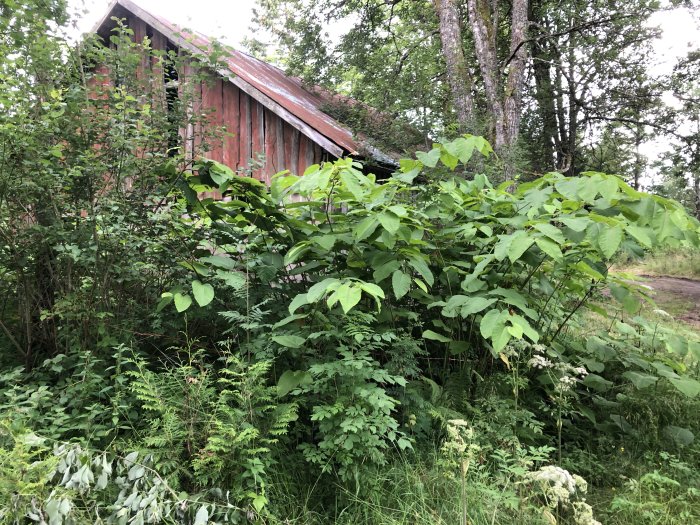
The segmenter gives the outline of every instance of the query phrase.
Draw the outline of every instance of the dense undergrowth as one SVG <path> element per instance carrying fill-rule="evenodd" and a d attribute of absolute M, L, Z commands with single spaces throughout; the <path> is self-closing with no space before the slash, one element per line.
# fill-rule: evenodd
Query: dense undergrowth
<path fill-rule="evenodd" d="M 168 112 L 135 74 L 144 48 L 129 43 L 127 32 L 114 35 L 114 49 L 86 46 L 80 60 L 113 64 L 108 73 L 66 59 L 49 45 L 14 49 L 14 60 L 52 72 L 51 81 L 2 72 L 1 93 L 17 110 L 0 115 L 2 209 L 0 219 L 0 285 L 3 297 L 0 354 L 0 518 L 3 523 L 417 523 L 691 523 L 700 519 L 698 337 L 639 315 L 649 292 L 624 274 L 608 272 L 618 253 L 698 245 L 698 224 L 675 202 L 635 191 L 617 177 L 593 172 L 572 179 L 553 172 L 529 183 L 494 186 L 479 171 L 491 162 L 488 142 L 466 135 L 405 160 L 391 178 L 379 181 L 350 158 L 309 168 L 302 177 L 282 172 L 269 188 L 210 160 L 193 163 L 177 149 L 168 153 L 174 130 L 205 116 L 188 113 L 187 92 Z M 154 63 L 176 67 L 179 57 L 153 52 Z M 212 188 L 224 194 L 223 201 L 203 197 Z M 214 135 L 198 142 L 202 157 Z M 103 82 L 106 73 L 119 87 Z"/>

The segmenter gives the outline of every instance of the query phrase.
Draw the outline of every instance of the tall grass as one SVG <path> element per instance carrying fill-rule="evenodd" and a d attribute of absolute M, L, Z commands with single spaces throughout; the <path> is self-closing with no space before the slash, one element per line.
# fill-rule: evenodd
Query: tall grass
<path fill-rule="evenodd" d="M 515 484 L 503 483 L 499 476 L 489 478 L 478 473 L 468 477 L 466 497 L 463 496 L 458 472 L 452 473 L 440 464 L 438 452 L 402 457 L 370 475 L 365 474 L 355 487 L 328 483 L 328 477 L 322 482 L 299 478 L 301 469 L 279 468 L 271 485 L 271 499 L 274 503 L 273 514 L 286 520 L 282 523 L 305 525 L 337 524 L 346 525 L 459 525 L 465 508 L 468 524 L 475 525 L 545 524 L 541 511 L 519 498 Z"/>
<path fill-rule="evenodd" d="M 692 279 L 700 279 L 700 251 L 689 249 L 676 249 L 655 252 L 648 255 L 641 259 L 621 263 L 628 270 L 643 274 L 678 277 Z"/>

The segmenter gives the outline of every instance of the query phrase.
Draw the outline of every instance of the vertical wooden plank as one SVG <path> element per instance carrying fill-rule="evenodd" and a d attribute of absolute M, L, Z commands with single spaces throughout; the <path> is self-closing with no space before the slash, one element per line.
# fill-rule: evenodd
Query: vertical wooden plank
<path fill-rule="evenodd" d="M 253 165 L 257 165 L 257 157 L 260 152 L 258 136 L 259 132 L 258 115 L 259 104 L 252 98 L 250 98 L 250 113 L 251 133 L 250 137 L 251 147 L 251 155 L 249 160 L 252 159 Z M 259 170 L 254 169 L 252 175 L 255 179 L 259 178 Z"/>
<path fill-rule="evenodd" d="M 193 160 L 200 158 L 202 153 L 202 144 L 204 133 L 203 127 L 202 106 L 202 81 L 199 77 L 199 72 L 196 67 L 192 67 L 193 74 L 192 79 L 193 84 L 192 99 L 194 125 L 193 148 Z"/>
<path fill-rule="evenodd" d="M 179 72 L 180 79 L 179 90 L 178 94 L 181 101 L 185 104 L 187 121 L 185 127 L 181 129 L 184 144 L 186 161 L 191 163 L 198 155 L 201 138 L 201 83 L 196 77 L 196 71 L 189 60 L 183 65 L 181 73 Z"/>
<path fill-rule="evenodd" d="M 293 173 L 299 175 L 303 174 L 303 170 L 301 173 L 298 169 L 299 165 L 300 133 L 298 129 L 292 128 L 291 146 L 290 169 Z"/>
<path fill-rule="evenodd" d="M 155 53 L 151 58 L 151 92 L 154 106 L 164 111 L 166 107 L 166 95 L 164 79 L 164 69 L 163 65 L 164 55 L 158 56 Z M 152 40 L 152 49 L 159 52 L 158 54 L 165 53 L 167 41 L 161 33 L 154 30 Z"/>
<path fill-rule="evenodd" d="M 164 35 L 154 29 L 153 30 L 153 34 L 152 39 L 151 46 L 153 50 L 165 52 L 167 45 L 167 40 Z"/>
<path fill-rule="evenodd" d="M 306 169 L 310 164 L 308 164 L 308 154 L 310 149 L 313 154 L 312 147 L 310 142 L 306 136 L 302 135 L 299 141 L 299 150 L 297 162 L 297 174 L 302 175 Z"/>
<path fill-rule="evenodd" d="M 315 164 L 319 164 L 321 161 L 321 149 L 319 145 L 315 143 L 313 143 L 313 148 L 312 163 Z"/>
<path fill-rule="evenodd" d="M 240 117 L 239 118 L 240 90 L 230 82 L 223 82 L 223 105 L 224 113 L 223 120 L 227 133 L 224 139 L 223 156 L 223 163 L 235 171 L 238 167 L 239 163 Z"/>
<path fill-rule="evenodd" d="M 138 17 L 134 16 L 129 16 L 128 21 L 128 25 L 133 32 L 134 42 L 138 44 L 142 43 L 144 38 L 146 35 L 146 23 Z"/>
<path fill-rule="evenodd" d="M 210 150 L 204 154 L 209 158 L 223 163 L 223 146 L 220 130 L 223 124 L 223 103 L 222 94 L 223 88 L 222 79 L 217 77 L 216 79 L 206 79 L 202 81 L 202 112 L 204 116 L 204 120 L 203 124 L 206 128 L 205 138 L 209 149 Z"/>
<path fill-rule="evenodd" d="M 246 169 L 251 157 L 251 118 L 250 97 L 246 94 L 240 91 L 239 127 L 239 169 Z"/>
<path fill-rule="evenodd" d="M 283 121 L 283 133 L 284 155 L 284 169 L 288 170 L 292 173 L 294 173 L 294 169 L 291 161 L 292 157 L 292 127 L 287 123 Z"/>
<path fill-rule="evenodd" d="M 285 162 L 284 137 L 284 121 L 276 115 L 271 113 L 272 118 L 274 118 L 276 122 L 275 153 L 275 162 L 276 172 L 286 169 Z"/>
<path fill-rule="evenodd" d="M 259 156 L 265 154 L 264 140 L 265 128 L 264 113 L 264 107 L 256 101 L 251 99 L 251 112 L 252 134 L 251 138 L 252 144 L 252 157 L 256 165 L 259 165 Z M 262 170 L 258 168 L 253 171 L 253 177 L 259 180 L 262 180 Z"/>
<path fill-rule="evenodd" d="M 189 64 L 183 64 L 178 71 L 179 80 L 180 80 L 178 87 L 178 98 L 183 104 L 183 109 L 185 112 L 185 117 L 186 121 L 183 126 L 179 130 L 183 146 L 183 151 L 186 162 L 191 158 L 191 139 L 193 132 L 192 126 L 189 121 L 191 117 L 192 109 L 189 105 L 189 101 L 186 100 L 187 92 L 187 83 L 189 79 Z"/>
<path fill-rule="evenodd" d="M 277 133 L 278 123 L 275 115 L 268 110 L 265 110 L 264 141 L 265 164 L 262 171 L 263 179 L 269 184 L 271 180 L 271 176 L 279 171 L 277 159 L 277 151 L 278 147 L 277 140 Z"/>
<path fill-rule="evenodd" d="M 308 143 L 306 151 L 306 168 L 307 168 L 315 163 L 315 149 L 317 145 L 310 139 L 306 137 Z"/>
<path fill-rule="evenodd" d="M 141 45 L 146 35 L 147 26 L 145 22 L 139 18 L 131 15 L 128 20 L 128 24 L 133 33 L 133 41 L 137 44 Z M 146 55 L 142 54 L 140 62 L 137 68 L 137 80 L 143 80 L 149 73 L 149 65 Z"/>

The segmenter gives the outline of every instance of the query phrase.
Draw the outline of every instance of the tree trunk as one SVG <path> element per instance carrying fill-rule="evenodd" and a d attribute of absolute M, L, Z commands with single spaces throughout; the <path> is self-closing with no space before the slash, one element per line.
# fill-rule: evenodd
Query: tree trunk
<path fill-rule="evenodd" d="M 439 28 L 442 45 L 442 50 L 446 65 L 447 77 L 460 131 L 476 133 L 476 124 L 474 114 L 474 104 L 472 92 L 472 79 L 466 63 L 462 40 L 462 31 L 457 0 L 433 0 L 434 6 L 439 19 Z"/>
<path fill-rule="evenodd" d="M 635 127 L 634 141 L 635 149 L 635 157 L 633 173 L 633 188 L 638 191 L 641 189 L 641 178 L 644 166 L 644 165 L 640 151 L 641 146 L 644 139 L 644 128 L 639 122 Z"/>
<path fill-rule="evenodd" d="M 512 175 L 512 163 L 508 158 L 519 136 L 521 117 L 521 104 L 525 70 L 527 61 L 527 47 L 525 43 L 527 39 L 528 15 L 529 0 L 513 0 L 511 12 L 511 32 L 508 58 L 502 73 L 502 67 L 498 60 L 497 41 L 494 24 L 497 14 L 492 11 L 498 8 L 496 1 L 491 6 L 487 0 L 467 0 L 468 14 L 474 39 L 476 56 L 483 79 L 488 111 L 492 120 L 494 133 L 494 147 L 506 162 L 506 176 Z"/>
<path fill-rule="evenodd" d="M 532 57 L 533 75 L 535 83 L 535 92 L 534 97 L 537 103 L 540 117 L 542 121 L 542 133 L 543 159 L 538 159 L 536 169 L 543 171 L 550 171 L 557 168 L 561 146 L 561 142 L 558 128 L 556 102 L 556 96 L 551 72 L 552 50 L 547 47 L 546 42 L 542 39 L 536 39 L 532 42 L 531 51 Z M 540 16 L 533 1 L 530 10 L 530 23 L 539 23 Z"/>
<path fill-rule="evenodd" d="M 497 151 L 502 151 L 506 143 L 502 99 L 500 95 L 499 68 L 492 30 L 491 9 L 485 0 L 467 0 L 468 13 L 474 40 L 477 61 L 483 78 L 487 107 L 494 132 L 494 145 Z"/>
<path fill-rule="evenodd" d="M 512 10 L 510 54 L 510 64 L 506 64 L 509 68 L 506 84 L 504 104 L 506 140 L 509 146 L 514 145 L 518 138 L 521 119 L 521 105 L 527 59 L 527 48 L 525 44 L 527 39 L 528 17 L 528 0 L 513 0 Z"/>

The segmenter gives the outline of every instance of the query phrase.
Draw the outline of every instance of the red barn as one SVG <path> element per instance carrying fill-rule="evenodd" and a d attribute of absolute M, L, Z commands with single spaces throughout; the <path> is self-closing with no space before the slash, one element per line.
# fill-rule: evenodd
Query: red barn
<path fill-rule="evenodd" d="M 299 79 L 285 75 L 280 69 L 239 51 L 232 50 L 222 59 L 225 67 L 217 70 L 215 82 L 197 81 L 195 88 L 201 111 L 209 113 L 211 126 L 225 127 L 228 133 L 207 153 L 208 157 L 223 163 L 235 170 L 246 169 L 251 160 L 263 155 L 263 163 L 254 172 L 255 177 L 268 182 L 273 174 L 286 169 L 301 175 L 308 166 L 322 161 L 349 155 L 369 163 L 377 172 L 388 171 L 396 166 L 395 156 L 386 154 L 371 145 L 365 137 L 358 136 L 323 110 L 334 97 L 319 89 L 309 90 L 304 87 Z M 212 45 L 212 41 L 203 36 L 186 32 L 175 25 L 142 9 L 129 0 L 115 0 L 93 31 L 107 40 L 116 23 L 113 18 L 122 19 L 133 32 L 133 38 L 139 44 L 147 37 L 153 50 L 169 50 L 195 57 L 204 57 Z M 143 64 L 147 75 L 158 76 L 165 92 L 164 68 L 154 64 Z M 180 130 L 186 148 L 190 140 L 195 140 L 196 130 Z M 179 71 L 180 81 L 187 82 L 187 71 Z"/>

